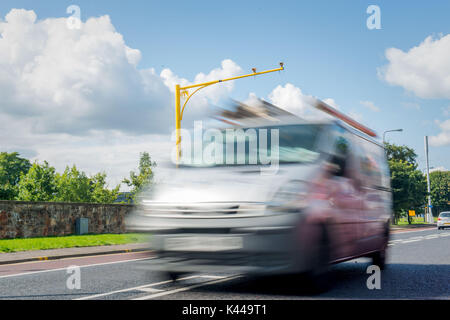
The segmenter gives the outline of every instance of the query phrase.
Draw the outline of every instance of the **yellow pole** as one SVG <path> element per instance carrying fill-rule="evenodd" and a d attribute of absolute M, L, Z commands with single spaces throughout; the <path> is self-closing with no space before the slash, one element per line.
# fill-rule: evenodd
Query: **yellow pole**
<path fill-rule="evenodd" d="M 175 113 L 176 135 L 176 140 L 177 166 L 178 168 L 178 163 L 181 156 L 181 145 L 180 147 L 181 139 L 181 127 L 182 113 L 186 104 L 189 100 L 191 96 L 201 89 L 214 84 L 243 78 L 253 76 L 284 70 L 284 65 L 281 61 L 279 68 L 258 72 L 253 68 L 254 73 L 225 79 L 196 84 L 183 87 L 177 84 L 175 88 Z M 181 110 L 181 104 L 180 100 L 181 90 L 187 94 L 187 98 L 183 106 L 183 110 Z M 189 95 L 187 92 L 187 89 L 191 89 L 194 88 L 199 88 Z"/>
<path fill-rule="evenodd" d="M 181 117 L 180 119 L 181 114 L 180 107 L 181 103 L 180 102 L 180 85 L 177 84 L 175 90 L 175 109 L 176 139 L 176 151 L 177 167 L 178 165 L 179 159 L 181 155 L 180 145 L 181 139 L 180 133 L 181 125 Z"/>

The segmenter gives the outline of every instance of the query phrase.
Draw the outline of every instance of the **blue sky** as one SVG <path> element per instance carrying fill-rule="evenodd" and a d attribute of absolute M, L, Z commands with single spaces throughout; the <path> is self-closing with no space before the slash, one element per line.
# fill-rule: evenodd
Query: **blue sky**
<path fill-rule="evenodd" d="M 180 77 L 193 81 L 198 72 L 207 73 L 219 66 L 222 60 L 231 59 L 246 72 L 255 67 L 259 70 L 275 67 L 282 60 L 285 64 L 285 72 L 237 81 L 231 95 L 238 99 L 245 99 L 251 91 L 266 99 L 276 86 L 290 83 L 299 88 L 304 94 L 333 99 L 340 109 L 348 113 L 357 114 L 363 123 L 374 129 L 382 136 L 383 130 L 403 128 L 405 132 L 388 134 L 388 141 L 413 147 L 419 155 L 420 168 L 424 168 L 424 135 L 437 136 L 442 130 L 435 121 L 444 121 L 449 118 L 450 100 L 446 97 L 423 98 L 399 85 L 392 85 L 377 75 L 377 70 L 388 64 L 385 52 L 387 48 L 397 48 L 405 52 L 421 44 L 429 35 L 437 38 L 450 34 L 450 23 L 448 19 L 450 1 L 374 1 L 245 1 L 120 1 L 16 1 L 2 0 L 0 4 L 0 19 L 4 19 L 6 14 L 13 8 L 22 8 L 35 11 L 38 20 L 57 17 L 67 17 L 66 8 L 74 4 L 80 6 L 82 22 L 89 18 L 109 15 L 116 31 L 122 35 L 127 46 L 140 50 L 142 57 L 137 68 L 154 68 L 157 74 L 167 67 Z M 431 166 L 450 168 L 450 144 L 430 147 Z M 381 8 L 381 30 L 369 30 L 366 25 L 367 15 L 366 10 L 371 3 Z M 376 112 L 362 105 L 360 101 L 369 101 L 380 109 Z"/>

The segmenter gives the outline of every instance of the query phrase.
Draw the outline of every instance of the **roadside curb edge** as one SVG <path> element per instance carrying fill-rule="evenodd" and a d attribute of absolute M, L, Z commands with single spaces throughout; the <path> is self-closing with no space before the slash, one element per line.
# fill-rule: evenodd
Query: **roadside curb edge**
<path fill-rule="evenodd" d="M 80 253 L 64 255 L 44 256 L 13 260 L 0 261 L 0 265 L 14 264 L 28 262 L 47 261 L 51 260 L 55 260 L 69 258 L 93 256 L 112 254 L 126 253 L 139 252 L 148 251 L 151 249 L 145 248 L 138 248 L 134 249 L 125 249 L 105 251 L 96 252 L 88 253 Z"/>

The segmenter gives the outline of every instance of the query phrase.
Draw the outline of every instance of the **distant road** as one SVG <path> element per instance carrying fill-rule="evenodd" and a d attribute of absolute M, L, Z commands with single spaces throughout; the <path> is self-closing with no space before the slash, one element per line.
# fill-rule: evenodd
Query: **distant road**
<path fill-rule="evenodd" d="M 160 277 L 157 273 L 146 271 L 146 264 L 152 259 L 151 252 L 128 253 L 17 264 L 0 266 L 0 299 L 325 299 L 450 299 L 450 230 L 428 229 L 392 234 L 389 249 L 388 267 L 381 274 L 381 290 L 369 290 L 366 285 L 367 278 L 366 269 L 369 265 L 369 259 L 359 259 L 333 266 L 332 273 L 334 281 L 332 289 L 320 295 L 312 295 L 302 289 L 302 283 L 291 279 L 252 278 L 231 274 L 190 274 L 180 281 L 174 282 Z M 68 290 L 66 283 L 69 275 L 66 268 L 73 265 L 80 266 L 81 289 Z"/>

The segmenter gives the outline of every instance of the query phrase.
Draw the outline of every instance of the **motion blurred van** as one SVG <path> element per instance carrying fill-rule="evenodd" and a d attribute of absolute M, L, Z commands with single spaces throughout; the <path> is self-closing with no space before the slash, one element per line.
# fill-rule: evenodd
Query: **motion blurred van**
<path fill-rule="evenodd" d="M 153 260 L 151 268 L 165 272 L 175 278 L 182 273 L 195 272 L 229 272 L 266 274 L 298 273 L 307 272 L 319 274 L 331 264 L 345 261 L 359 257 L 371 257 L 376 265 L 384 267 L 389 236 L 389 227 L 392 211 L 392 202 L 389 173 L 383 145 L 361 132 L 337 120 L 317 122 L 307 122 L 297 118 L 274 122 L 263 123 L 240 129 L 255 129 L 257 142 L 251 145 L 252 139 L 246 138 L 246 148 L 233 148 L 236 159 L 242 151 L 245 162 L 237 163 L 180 164 L 173 172 L 170 178 L 155 185 L 152 193 L 143 195 L 138 209 L 127 220 L 128 230 L 152 233 L 151 246 L 158 258 Z M 259 157 L 251 164 L 252 148 L 271 150 L 272 136 L 278 134 L 278 169 L 270 174 L 261 170 L 271 165 L 261 163 Z M 260 142 L 262 132 L 268 135 L 265 143 Z"/>

